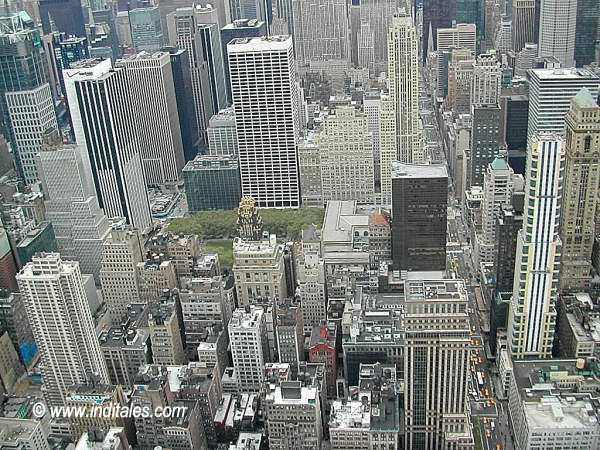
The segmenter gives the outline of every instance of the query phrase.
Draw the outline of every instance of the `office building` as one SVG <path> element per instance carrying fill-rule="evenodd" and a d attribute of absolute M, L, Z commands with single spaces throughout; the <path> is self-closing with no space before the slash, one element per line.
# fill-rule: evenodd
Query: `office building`
<path fill-rule="evenodd" d="M 534 68 L 536 64 L 538 57 L 538 45 L 533 43 L 526 43 L 522 50 L 516 54 L 516 59 L 514 65 L 514 77 L 526 77 L 528 70 Z"/>
<path fill-rule="evenodd" d="M 118 324 L 127 312 L 127 304 L 132 303 L 139 303 L 139 282 L 136 270 L 137 264 L 143 261 L 143 245 L 138 231 L 134 229 L 122 228 L 112 228 L 109 236 L 104 242 L 102 256 L 102 265 L 100 276 L 104 302 L 106 303 L 109 316 L 112 323 Z"/>
<path fill-rule="evenodd" d="M 220 111 L 211 118 L 207 129 L 208 143 L 208 151 L 209 155 L 218 156 L 227 156 L 236 157 L 238 152 L 237 147 L 236 121 L 234 109 L 231 106 Z"/>
<path fill-rule="evenodd" d="M 296 375 L 298 371 L 298 365 L 300 361 L 304 360 L 304 340 L 301 307 L 299 303 L 288 298 L 282 299 L 277 302 L 274 315 L 277 353 L 279 363 L 289 363 L 292 376 Z"/>
<path fill-rule="evenodd" d="M 50 450 L 50 446 L 47 440 L 48 433 L 41 421 L 31 419 L 27 419 L 0 417 L 0 444 L 4 447 L 12 449 L 25 448 L 29 450 Z"/>
<path fill-rule="evenodd" d="M 324 120 L 322 127 L 315 133 L 314 142 L 317 148 L 317 154 L 319 169 L 319 183 L 321 190 L 320 196 L 321 202 L 319 207 L 331 200 L 355 200 L 360 203 L 371 204 L 374 200 L 374 180 L 373 147 L 372 136 L 368 129 L 367 117 L 363 112 L 350 105 L 342 105 L 336 107 Z M 301 165 L 300 170 L 301 178 L 307 171 Z M 312 158 L 308 158 L 309 164 L 312 164 Z M 302 163 L 308 161 L 303 157 Z"/>
<path fill-rule="evenodd" d="M 425 271 L 446 270 L 446 237 L 448 178 L 447 169 L 442 165 L 414 165 L 394 163 L 392 173 L 392 256 L 396 270 L 408 270 Z"/>
<path fill-rule="evenodd" d="M 187 50 L 189 61 L 193 96 L 195 105 L 197 126 L 202 145 L 206 145 L 206 129 L 210 118 L 226 105 L 225 75 L 224 62 L 220 51 L 221 41 L 219 30 L 218 12 L 210 5 L 203 6 L 195 5 L 190 7 L 178 8 L 167 16 L 169 42 L 171 46 Z"/>
<path fill-rule="evenodd" d="M 0 47 L 2 54 L 0 61 L 3 68 L 3 74 L 0 86 L 2 118 L 1 131 L 11 143 L 18 172 L 27 185 L 38 181 L 35 159 L 41 145 L 44 132 L 49 129 L 58 129 L 51 90 L 48 81 L 48 70 L 39 32 L 30 16 L 23 11 L 1 17 Z"/>
<path fill-rule="evenodd" d="M 477 237 L 478 259 L 479 263 L 494 265 L 497 252 L 498 241 L 496 232 L 497 222 L 503 207 L 511 204 L 513 189 L 513 177 L 514 173 L 508 164 L 505 155 L 500 155 L 491 162 L 484 177 L 483 190 L 483 200 L 481 208 L 482 216 L 482 228 Z"/>
<path fill-rule="evenodd" d="M 198 142 L 199 138 L 196 117 L 196 113 L 193 92 L 190 66 L 189 62 L 188 51 L 174 47 L 167 47 L 162 50 L 169 52 L 171 60 L 171 66 L 173 77 L 182 144 L 185 162 L 192 160 L 198 154 Z"/>
<path fill-rule="evenodd" d="M 576 67 L 582 67 L 600 59 L 600 3 L 594 0 L 577 0 L 576 24 L 575 39 L 575 63 Z"/>
<path fill-rule="evenodd" d="M 468 23 L 458 23 L 449 28 L 439 28 L 437 31 L 437 44 L 436 48 L 438 53 L 454 49 L 469 49 L 474 56 L 477 52 L 477 26 L 472 22 Z"/>
<path fill-rule="evenodd" d="M 459 24 L 471 24 L 475 25 L 477 34 L 477 40 L 480 41 L 484 38 L 485 28 L 485 1 L 479 0 L 458 0 L 456 7 L 456 22 Z M 440 29 L 438 27 L 438 34 Z"/>
<path fill-rule="evenodd" d="M 535 16 L 536 0 L 512 0 L 512 17 L 512 48 L 515 53 L 519 53 L 525 46 L 528 43 L 532 44 L 536 43 L 535 38 L 535 27 L 536 29 Z"/>
<path fill-rule="evenodd" d="M 54 31 L 51 26 L 51 21 L 56 29 L 61 32 L 79 37 L 86 37 L 85 26 L 85 21 L 83 15 L 83 9 L 81 0 L 39 0 L 39 15 L 41 20 L 43 33 L 48 34 Z"/>
<path fill-rule="evenodd" d="M 275 36 L 267 38 L 240 39 L 228 44 L 228 49 L 231 83 L 236 120 L 236 129 L 238 141 L 238 152 L 243 196 L 252 196 L 260 207 L 275 208 L 298 207 L 300 203 L 299 176 L 297 157 L 297 144 L 300 131 L 299 88 L 293 54 L 292 38 L 283 36 Z M 271 93 L 275 91 L 281 93 L 275 98 Z M 248 82 L 255 79 L 255 83 Z"/>
<path fill-rule="evenodd" d="M 238 302 L 239 306 L 250 304 L 254 299 L 264 297 L 268 298 L 283 297 L 287 291 L 283 252 L 283 245 L 277 243 L 275 234 L 257 241 L 251 241 L 240 238 L 236 238 L 233 243 L 233 268 Z"/>
<path fill-rule="evenodd" d="M 517 157 L 524 158 L 527 147 L 527 138 L 529 105 L 529 97 L 526 95 L 516 95 L 501 96 L 500 104 L 502 111 L 502 141 L 506 146 L 508 153 L 509 161 L 512 165 L 511 159 Z"/>
<path fill-rule="evenodd" d="M 323 439 L 322 418 L 323 413 L 318 387 L 303 387 L 301 381 L 283 381 L 278 385 L 270 385 L 266 394 L 264 401 L 267 425 L 269 432 L 269 448 L 284 450 L 292 447 L 304 450 L 317 450 L 321 448 Z"/>
<path fill-rule="evenodd" d="M 58 251 L 64 259 L 73 259 L 79 262 L 81 272 L 94 275 L 95 281 L 99 283 L 101 261 L 103 244 L 109 233 L 110 225 L 104 213 L 99 207 L 91 175 L 92 171 L 86 150 L 76 145 L 63 144 L 57 135 L 55 139 L 48 137 L 39 155 L 38 166 L 45 196 L 46 217 L 52 224 L 56 239 Z"/>
<path fill-rule="evenodd" d="M 583 87 L 587 88 L 593 98 L 597 98 L 600 90 L 600 77 L 589 70 L 583 69 L 534 69 L 529 72 L 529 112 L 527 137 L 528 149 L 534 144 L 534 137 L 541 132 L 548 132 L 565 133 L 565 117 L 570 105 L 570 101 Z"/>
<path fill-rule="evenodd" d="M 452 21 L 456 16 L 457 4 L 457 0 L 423 0 L 422 37 L 422 49 L 421 53 L 423 62 L 425 62 L 428 53 L 428 49 L 434 45 L 437 41 L 437 30 L 440 28 L 447 28 L 451 27 Z M 431 45 L 429 42 L 430 37 L 434 39 Z"/>
<path fill-rule="evenodd" d="M 155 303 L 159 301 L 165 293 L 178 288 L 178 281 L 173 261 L 161 255 L 154 254 L 144 261 L 137 264 L 136 269 L 139 285 L 139 295 L 141 303 Z"/>
<path fill-rule="evenodd" d="M 163 32 L 161 24 L 159 7 L 154 6 L 153 7 L 132 9 L 128 13 L 132 45 L 136 52 L 146 51 L 151 53 L 160 50 L 163 44 Z"/>
<path fill-rule="evenodd" d="M 26 232 L 22 239 L 17 243 L 15 252 L 18 265 L 20 268 L 30 262 L 35 255 L 40 252 L 58 252 L 58 247 L 53 227 L 50 222 L 45 221 L 39 223 Z"/>
<path fill-rule="evenodd" d="M 349 26 L 346 1 L 340 0 L 294 0 L 291 2 L 293 11 L 292 15 L 293 21 L 292 27 L 296 59 L 299 65 L 308 65 L 316 61 L 323 62 L 344 60 L 348 61 L 350 56 L 349 41 Z"/>
<path fill-rule="evenodd" d="M 132 107 L 136 115 L 136 122 L 138 126 L 138 146 L 147 185 L 175 184 L 180 180 L 184 162 L 180 125 L 174 88 L 173 74 L 170 65 L 170 55 L 165 52 L 148 53 L 143 52 L 117 61 L 116 66 L 125 69 L 128 82 L 130 87 Z"/>
<path fill-rule="evenodd" d="M 239 389 L 246 392 L 258 392 L 264 380 L 264 365 L 266 361 L 265 356 L 268 352 L 266 338 L 266 327 L 264 308 L 252 306 L 247 306 L 235 310 L 228 326 L 229 337 L 234 368 L 237 378 Z"/>
<path fill-rule="evenodd" d="M 151 362 L 150 339 L 148 330 L 141 327 L 137 329 L 132 318 L 127 317 L 123 325 L 112 326 L 107 329 L 101 331 L 98 336 L 100 347 L 106 363 L 110 383 L 114 385 L 121 385 L 127 389 L 133 387 L 135 379 L 140 367 Z"/>
<path fill-rule="evenodd" d="M 584 87 L 571 101 L 571 106 L 566 118 L 566 152 L 561 233 L 562 246 L 561 273 L 561 289 L 584 291 L 588 289 L 592 274 L 592 249 L 594 242 L 594 236 L 597 225 L 595 212 L 598 204 L 598 182 L 600 178 L 600 168 L 595 154 L 600 148 L 600 109 L 595 98 Z"/>
<path fill-rule="evenodd" d="M 0 227 L 0 288 L 10 291 L 17 291 L 18 287 L 16 281 L 17 268 L 15 259 L 13 255 L 8 235 L 6 231 L 3 227 Z"/>
<path fill-rule="evenodd" d="M 403 314 L 406 337 L 404 352 L 405 384 L 404 400 L 406 443 L 407 448 L 425 450 L 439 447 L 442 442 L 449 446 L 453 442 L 470 441 L 472 446 L 473 439 L 467 401 L 468 391 L 470 348 L 470 324 L 468 310 L 468 296 L 463 281 L 453 280 L 425 280 L 406 281 L 404 287 L 406 295 Z M 438 391 L 435 399 L 427 394 Z M 454 325 L 449 329 L 449 322 Z M 426 361 L 437 361 L 430 364 Z"/>
<path fill-rule="evenodd" d="M 390 99 L 395 104 L 396 114 L 397 159 L 404 163 L 420 164 L 426 161 L 422 139 L 422 133 L 419 109 L 419 85 L 420 81 L 418 55 L 418 37 L 416 28 L 410 15 L 404 11 L 393 18 L 389 29 L 388 42 L 388 71 Z"/>
<path fill-rule="evenodd" d="M 508 348 L 514 358 L 534 357 L 545 358 L 551 357 L 556 321 L 556 301 L 558 286 L 562 244 L 559 234 L 561 210 L 560 200 L 562 196 L 565 152 L 563 140 L 558 134 L 541 133 L 537 142 L 528 152 L 527 175 L 526 185 L 531 187 L 526 192 L 524 218 L 524 228 L 519 232 L 515 262 L 515 273 L 508 327 Z"/>
<path fill-rule="evenodd" d="M 19 356 L 10 336 L 7 331 L 0 331 L 0 389 L 5 393 L 9 395 L 14 394 L 17 381 L 18 381 L 25 372 L 25 370 L 19 358 Z"/>
<path fill-rule="evenodd" d="M 545 0 L 540 3 L 539 28 L 539 57 L 554 57 L 560 62 L 562 67 L 567 68 L 575 67 L 575 46 L 577 9 L 578 0 Z"/>
<path fill-rule="evenodd" d="M 514 431 L 515 447 L 524 450 L 532 450 L 538 448 L 553 448 L 562 447 L 589 450 L 597 448 L 600 444 L 600 429 L 597 411 L 593 405 L 596 401 L 595 395 L 590 392 L 594 390 L 595 383 L 592 378 L 598 375 L 598 367 L 596 362 L 555 359 L 551 361 L 514 361 L 508 373 L 508 411 Z"/>
<path fill-rule="evenodd" d="M 308 349 L 308 361 L 312 363 L 322 363 L 325 367 L 325 371 L 326 393 L 328 398 L 335 398 L 337 394 L 336 389 L 336 383 L 338 372 L 337 359 L 338 361 L 337 347 L 339 330 L 335 322 L 331 321 L 326 323 L 322 323 L 312 328 Z"/>
<path fill-rule="evenodd" d="M 500 97 L 501 81 L 501 76 L 500 63 L 497 58 L 497 55 L 493 52 L 490 52 L 478 55 L 473 67 L 473 73 L 471 95 L 471 104 L 476 107 L 483 105 L 497 105 Z"/>
<path fill-rule="evenodd" d="M 460 49 L 451 50 L 450 58 L 447 67 L 447 73 L 441 73 L 437 75 L 442 77 L 447 81 L 446 85 L 440 84 L 441 93 L 446 92 L 446 103 L 453 113 L 453 117 L 457 118 L 464 114 L 470 114 L 471 98 L 471 94 L 475 64 L 474 55 L 470 50 Z"/>
<path fill-rule="evenodd" d="M 298 267 L 296 297 L 300 300 L 302 316 L 302 320 L 305 333 L 310 333 L 314 327 L 323 323 L 326 318 L 325 280 L 324 263 L 321 257 L 320 250 L 320 237 L 315 227 L 311 225 L 307 229 L 302 231 L 302 254 L 301 258 L 298 262 Z"/>
<path fill-rule="evenodd" d="M 128 223 L 142 230 L 152 224 L 141 156 L 142 151 L 137 137 L 140 131 L 136 114 L 130 108 L 135 104 L 131 87 L 125 68 L 112 69 L 110 60 L 86 60 L 78 64 L 76 68 L 64 70 L 66 89 L 77 144 L 87 150 L 91 165 L 94 183 L 99 204 L 109 218 L 124 217 Z M 93 106 L 99 102 L 106 105 L 105 109 L 99 110 Z M 107 136 L 104 140 L 94 139 L 98 135 Z"/>
<path fill-rule="evenodd" d="M 181 310 L 179 300 L 164 299 L 157 303 L 151 303 L 148 318 L 148 328 L 150 337 L 152 352 L 152 360 L 155 364 L 167 366 L 171 366 L 185 364 L 187 360 L 184 349 Z"/>
<path fill-rule="evenodd" d="M 183 177 L 189 213 L 208 210 L 230 210 L 236 208 L 241 198 L 241 192 L 238 162 L 230 156 L 197 156 L 194 160 L 187 163 L 183 171 Z"/>
<path fill-rule="evenodd" d="M 222 50 L 225 72 L 225 81 L 227 96 L 227 103 L 231 104 L 233 100 L 231 91 L 229 65 L 229 60 L 227 50 L 227 45 L 235 39 L 250 38 L 265 36 L 266 34 L 266 22 L 256 19 L 237 19 L 221 28 L 221 38 Z"/>
<path fill-rule="evenodd" d="M 123 427 L 111 427 L 106 430 L 99 431 L 97 430 L 85 432 L 79 438 L 75 447 L 75 450 L 101 450 L 126 450 L 131 447 L 127 437 L 126 429 Z"/>
<path fill-rule="evenodd" d="M 90 310 L 82 275 L 77 262 L 62 261 L 58 253 L 50 253 L 37 256 L 21 270 L 17 277 L 21 294 L 25 300 L 35 339 L 38 345 L 42 359 L 43 392 L 46 400 L 50 405 L 61 405 L 65 403 L 68 387 L 75 384 L 84 383 L 92 376 L 100 383 L 108 383 L 108 375 L 106 367 L 95 332 L 95 327 Z M 78 320 L 64 321 L 64 317 L 74 317 Z"/>
<path fill-rule="evenodd" d="M 499 154 L 501 146 L 501 122 L 502 112 L 498 105 L 472 105 L 472 115 L 471 152 L 468 162 L 468 166 L 467 181 L 468 187 L 477 186 L 483 186 L 484 176 L 488 166 L 496 157 Z"/>

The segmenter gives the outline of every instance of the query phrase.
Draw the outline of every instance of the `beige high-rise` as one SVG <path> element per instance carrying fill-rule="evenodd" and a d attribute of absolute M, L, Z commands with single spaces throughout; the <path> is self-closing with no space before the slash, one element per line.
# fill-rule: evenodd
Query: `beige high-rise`
<path fill-rule="evenodd" d="M 566 156 L 563 203 L 563 212 L 561 232 L 563 245 L 562 254 L 561 288 L 569 290 L 579 290 L 588 288 L 591 277 L 591 258 L 596 223 L 595 214 L 598 203 L 600 172 L 600 162 L 597 155 L 600 150 L 600 108 L 588 90 L 584 88 L 571 100 L 571 107 L 566 116 Z"/>

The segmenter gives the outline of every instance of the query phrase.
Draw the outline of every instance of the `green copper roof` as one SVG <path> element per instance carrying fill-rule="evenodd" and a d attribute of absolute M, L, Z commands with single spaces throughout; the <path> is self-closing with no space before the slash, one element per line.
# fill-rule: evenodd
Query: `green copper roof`
<path fill-rule="evenodd" d="M 492 161 L 491 166 L 492 170 L 509 170 L 509 167 L 505 159 L 505 158 L 498 156 Z"/>
<path fill-rule="evenodd" d="M 579 106 L 587 108 L 592 108 L 597 106 L 596 100 L 593 97 L 590 92 L 587 88 L 583 87 L 577 94 L 574 98 L 574 100 Z"/>

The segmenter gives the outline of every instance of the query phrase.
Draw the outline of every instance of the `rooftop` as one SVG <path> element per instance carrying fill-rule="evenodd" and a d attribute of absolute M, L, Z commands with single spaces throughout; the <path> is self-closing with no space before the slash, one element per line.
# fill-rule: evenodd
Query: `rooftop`
<path fill-rule="evenodd" d="M 278 35 L 274 36 L 263 37 L 241 38 L 235 39 L 226 45 L 228 54 L 237 53 L 257 52 L 268 51 L 278 51 L 292 49 L 292 40 L 290 36 L 286 35 Z"/>
<path fill-rule="evenodd" d="M 407 164 L 396 161 L 392 163 L 392 178 L 447 178 L 448 176 L 447 169 L 445 164 L 431 164 L 427 165 Z"/>
<path fill-rule="evenodd" d="M 328 201 L 322 231 L 322 241 L 352 242 L 352 232 L 355 227 L 359 227 L 368 228 L 369 222 L 369 218 L 368 214 L 363 214 L 357 213 L 356 201 Z"/>
<path fill-rule="evenodd" d="M 41 423 L 35 420 L 23 419 L 17 419 L 0 417 L 0 448 L 4 448 L 4 445 L 9 446 L 14 445 L 16 443 L 24 443 L 29 444 L 32 439 L 32 434 L 36 432 L 36 430 L 40 433 Z"/>
<path fill-rule="evenodd" d="M 586 87 L 583 87 L 577 94 L 573 99 L 573 102 L 584 108 L 594 108 L 598 107 L 597 101 L 593 97 L 590 92 Z"/>

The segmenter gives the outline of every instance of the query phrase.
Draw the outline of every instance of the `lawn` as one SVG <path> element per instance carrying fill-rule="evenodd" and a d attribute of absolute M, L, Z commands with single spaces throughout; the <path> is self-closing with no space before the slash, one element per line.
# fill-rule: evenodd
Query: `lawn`
<path fill-rule="evenodd" d="M 213 240 L 204 242 L 204 248 L 207 253 L 215 253 L 219 254 L 219 260 L 222 267 L 227 267 L 231 268 L 233 264 L 233 257 L 232 240 Z"/>
<path fill-rule="evenodd" d="M 237 210 L 229 210 L 225 211 L 207 211 L 198 213 L 188 217 L 174 219 L 169 225 L 169 231 L 180 234 L 195 234 L 206 240 L 218 240 L 231 239 L 237 236 Z M 260 209 L 259 213 L 263 220 L 264 230 L 276 234 L 280 240 L 295 240 L 300 239 L 302 230 L 314 223 L 320 229 L 324 216 L 324 210 L 317 208 L 301 208 L 299 209 Z"/>

